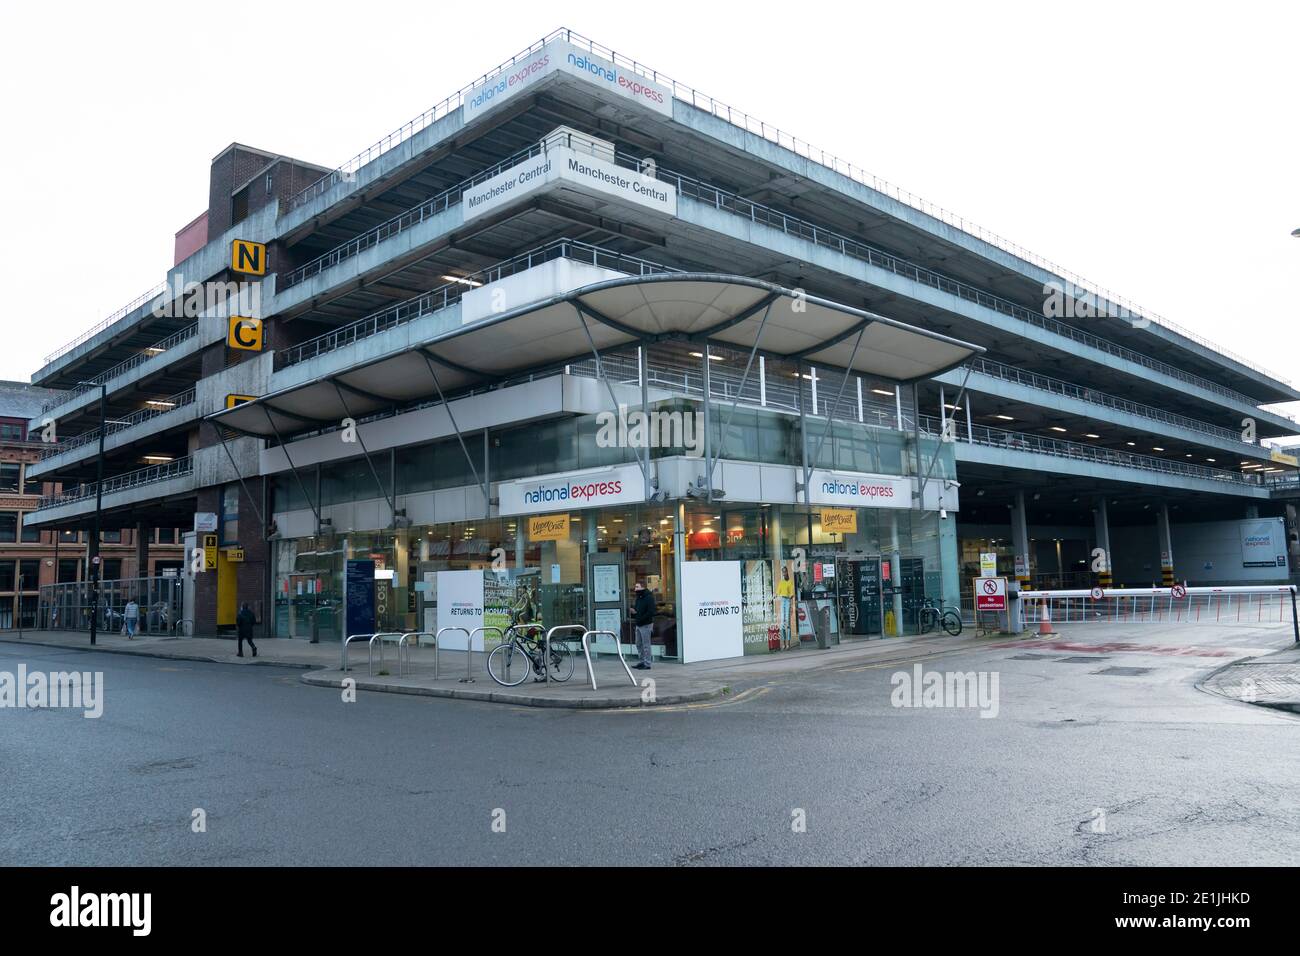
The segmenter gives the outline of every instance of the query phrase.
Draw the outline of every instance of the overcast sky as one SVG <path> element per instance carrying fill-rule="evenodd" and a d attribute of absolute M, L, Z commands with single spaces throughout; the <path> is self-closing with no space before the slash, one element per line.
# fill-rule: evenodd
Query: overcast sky
<path fill-rule="evenodd" d="M 46 355 L 162 280 L 172 261 L 174 232 L 206 208 L 209 160 L 232 141 L 334 167 L 556 27 L 566 26 L 910 190 L 1294 380 L 1300 381 L 1296 280 L 1300 264 L 1300 133 L 1298 125 L 1300 6 L 1281 3 L 822 3 L 516 3 L 322 3 L 147 3 L 10 5 L 3 44 L 2 252 L 9 334 L 0 356 L 0 377 L 27 381 Z"/>

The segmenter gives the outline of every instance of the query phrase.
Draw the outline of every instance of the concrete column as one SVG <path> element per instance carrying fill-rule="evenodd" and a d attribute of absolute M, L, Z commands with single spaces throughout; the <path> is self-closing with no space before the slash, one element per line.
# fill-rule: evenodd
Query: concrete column
<path fill-rule="evenodd" d="M 955 606 L 960 606 L 960 574 L 959 551 L 955 514 L 951 513 L 947 518 L 937 518 L 939 532 L 938 536 L 942 602 Z"/>
<path fill-rule="evenodd" d="M 1162 578 L 1161 587 L 1171 587 L 1176 583 L 1174 565 L 1168 506 L 1166 502 L 1161 502 L 1157 514 L 1157 528 Z"/>
<path fill-rule="evenodd" d="M 1030 543 L 1028 538 L 1026 505 L 1024 493 L 1018 491 L 1011 509 L 1011 533 L 1015 564 L 1015 577 L 1022 589 L 1028 589 L 1030 585 Z"/>
<path fill-rule="evenodd" d="M 144 578 L 149 577 L 149 562 L 148 553 L 149 537 L 153 529 L 148 527 L 142 522 L 137 522 L 135 529 L 135 537 L 137 568 L 137 577 Z"/>
<path fill-rule="evenodd" d="M 1014 575 L 1017 595 L 1020 590 L 1028 590 L 1031 584 L 1030 573 L 1030 547 L 1024 492 L 1017 492 L 1011 511 L 1011 533 L 1014 555 Z M 1023 612 L 1023 603 L 1018 596 L 1014 597 L 1009 596 L 1006 627 L 1009 633 L 1019 633 L 1024 629 Z"/>
<path fill-rule="evenodd" d="M 1111 588 L 1113 580 L 1112 576 L 1113 564 L 1109 534 L 1108 511 L 1107 499 L 1103 496 L 1098 498 L 1094 510 L 1096 547 L 1102 551 L 1099 569 L 1097 573 L 1097 585 L 1105 589 Z"/>

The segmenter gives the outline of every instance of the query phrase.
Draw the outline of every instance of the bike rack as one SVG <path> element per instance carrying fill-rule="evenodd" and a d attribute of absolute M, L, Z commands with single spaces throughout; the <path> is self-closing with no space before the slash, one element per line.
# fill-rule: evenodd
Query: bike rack
<path fill-rule="evenodd" d="M 460 632 L 466 634 L 467 646 L 467 676 L 459 682 L 474 682 L 470 672 L 472 668 L 472 635 L 468 629 L 460 626 L 446 626 L 438 630 L 435 636 L 435 659 L 437 655 L 437 648 L 441 646 L 443 634 L 451 632 Z"/>
<path fill-rule="evenodd" d="M 606 630 L 595 631 L 587 629 L 582 636 L 582 643 L 592 689 L 596 691 L 597 685 L 592 664 L 589 641 L 592 637 L 608 635 L 614 640 L 616 652 L 633 686 L 639 686 L 635 678 L 627 664 L 622 652 L 619 637 L 614 632 Z"/>
<path fill-rule="evenodd" d="M 419 647 L 419 639 L 424 636 L 428 636 L 434 639 L 435 658 L 434 665 L 434 678 L 437 679 L 439 675 L 439 649 L 436 635 L 432 632 L 417 631 L 405 632 L 399 642 L 399 649 L 408 638 L 415 638 L 415 646 Z M 410 645 L 406 645 L 407 649 L 407 661 L 409 665 L 411 661 L 410 654 Z"/>
<path fill-rule="evenodd" d="M 484 635 L 485 653 L 486 651 L 486 631 L 495 631 L 500 642 L 504 640 L 502 629 L 495 626 L 483 626 L 473 629 L 469 634 L 467 645 L 467 667 L 466 676 L 458 681 L 464 683 L 471 683 L 475 681 L 472 675 L 472 639 L 474 634 L 483 633 Z"/>
<path fill-rule="evenodd" d="M 343 643 L 341 650 L 341 670 L 346 673 L 349 670 L 348 657 L 348 645 L 354 640 L 373 638 L 373 634 L 368 633 L 366 634 L 355 634 L 347 636 Z"/>
<path fill-rule="evenodd" d="M 559 625 L 551 628 L 544 634 L 543 663 L 543 670 L 546 684 L 549 686 L 550 681 L 549 674 L 549 652 L 552 635 L 560 631 L 575 630 L 586 631 L 585 625 L 573 625 Z"/>
<path fill-rule="evenodd" d="M 374 642 L 379 641 L 380 658 L 381 668 L 384 662 L 384 651 L 383 647 L 385 638 L 401 638 L 401 632 L 380 632 L 370 636 L 368 643 L 370 676 L 374 676 L 373 661 Z M 399 676 L 400 672 L 401 658 L 399 649 Z"/>

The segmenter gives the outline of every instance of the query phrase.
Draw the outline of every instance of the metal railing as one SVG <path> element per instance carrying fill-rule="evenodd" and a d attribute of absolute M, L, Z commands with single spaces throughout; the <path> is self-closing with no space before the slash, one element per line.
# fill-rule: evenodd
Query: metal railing
<path fill-rule="evenodd" d="M 1133 402 L 1098 391 L 980 357 L 976 357 L 966 364 L 972 371 L 1053 394 L 1076 399 L 1171 425 L 1197 431 L 1246 446 L 1257 454 L 1261 451 L 1259 446 L 1242 440 L 1240 431 L 1203 422 L 1154 407 Z"/>
<path fill-rule="evenodd" d="M 193 460 L 189 455 L 169 462 L 153 465 L 107 479 L 103 482 L 103 494 L 108 494 L 189 474 L 193 472 Z M 69 504 L 95 497 L 96 493 L 96 483 L 92 482 L 55 495 L 42 496 L 37 510 Z"/>
<path fill-rule="evenodd" d="M 672 186 L 682 195 L 756 223 L 765 225 L 936 289 L 1105 352 L 1254 408 L 1257 401 L 1242 393 L 1091 333 L 907 260 L 879 248 L 813 222 L 749 200 L 695 178 L 661 168 L 645 169 L 642 158 L 617 152 L 611 157 L 617 165 L 644 172 Z M 459 202 L 464 190 L 540 152 L 556 142 L 571 146 L 575 138 L 590 147 L 591 139 L 580 134 L 566 134 L 537 143 L 490 169 L 450 188 L 440 194 L 328 252 L 287 276 L 284 287 L 289 287 L 400 232 Z"/>
<path fill-rule="evenodd" d="M 1098 599 L 1091 590 L 1023 591 L 1020 596 L 1024 601 L 1024 620 L 1027 627 L 1045 620 L 1053 624 L 1122 623 L 1258 624 L 1291 622 L 1296 639 L 1300 643 L 1300 615 L 1297 610 L 1295 585 L 1255 585 L 1208 587 L 1178 586 L 1145 589 L 1109 589 Z"/>
<path fill-rule="evenodd" d="M 142 294 L 135 299 L 95 325 L 83 332 L 79 336 L 53 352 L 45 356 L 44 363 L 47 365 L 110 326 L 124 317 L 157 297 L 167 290 L 166 282 L 159 284 L 150 290 Z"/>
<path fill-rule="evenodd" d="M 334 248 L 277 279 L 277 291 L 286 290 L 341 262 L 353 257 L 387 239 L 397 235 L 434 217 L 460 202 L 464 191 L 544 151 L 545 143 L 539 142 L 513 155 L 492 167 L 450 187 L 438 194 Z"/>
<path fill-rule="evenodd" d="M 552 32 L 440 102 L 288 200 L 290 210 L 320 195 L 336 183 L 353 177 L 355 171 L 462 105 L 465 95 L 487 79 L 505 71 L 553 40 L 563 40 L 655 82 L 670 87 L 674 97 L 745 131 L 848 178 L 1043 269 L 1098 298 L 1103 312 L 1113 312 L 1106 305 L 1113 305 L 1140 318 L 1144 318 L 1235 361 L 1289 385 L 1290 381 L 1186 328 L 1116 294 L 1003 237 L 802 140 L 569 29 L 562 28 Z"/>
<path fill-rule="evenodd" d="M 281 370 L 346 346 L 360 340 L 447 308 L 458 302 L 466 291 L 558 258 L 566 258 L 635 275 L 662 273 L 678 271 L 636 257 L 614 252 L 572 239 L 557 239 L 488 268 L 446 283 L 416 297 L 391 306 L 300 344 L 275 352 L 275 370 Z"/>
<path fill-rule="evenodd" d="M 140 409 L 122 418 L 108 422 L 105 429 L 105 436 L 112 435 L 194 403 L 195 399 L 195 387 L 191 388 L 165 399 L 153 400 L 158 404 Z M 58 442 L 44 444 L 41 450 L 42 460 L 98 441 L 100 429 L 97 427 Z"/>
<path fill-rule="evenodd" d="M 171 334 L 153 345 L 149 346 L 103 372 L 67 390 L 56 400 L 43 404 L 42 411 L 47 412 L 87 392 L 164 353 L 197 334 L 199 324 L 195 323 Z"/>
<path fill-rule="evenodd" d="M 356 171 L 444 117 L 462 105 L 464 94 L 493 76 L 508 69 L 524 58 L 531 56 L 546 43 L 568 31 L 557 30 L 484 74 L 375 143 L 288 199 L 285 205 L 288 212 L 321 195 L 337 183 L 354 180 Z"/>
<path fill-rule="evenodd" d="M 965 423 L 954 424 L 949 419 L 950 434 L 958 441 L 1021 452 L 1038 453 L 1088 462 L 1143 469 L 1149 471 L 1228 482 L 1243 485 L 1262 485 L 1256 476 L 1198 465 L 1173 461 L 1091 445 L 972 424 L 968 432 Z M 931 437 L 941 436 L 943 427 L 938 417 L 923 415 L 919 417 L 921 431 Z"/>
<path fill-rule="evenodd" d="M 96 610 L 89 581 L 48 584 L 40 587 L 37 613 L 38 626 L 43 629 L 89 631 L 92 616 L 97 618 L 96 628 L 104 633 L 116 633 L 124 628 L 126 605 L 135 600 L 138 610 L 136 634 L 141 635 L 185 635 L 187 619 L 182 618 L 183 586 L 180 576 L 155 576 L 151 577 L 107 580 L 99 581 L 99 602 Z"/>

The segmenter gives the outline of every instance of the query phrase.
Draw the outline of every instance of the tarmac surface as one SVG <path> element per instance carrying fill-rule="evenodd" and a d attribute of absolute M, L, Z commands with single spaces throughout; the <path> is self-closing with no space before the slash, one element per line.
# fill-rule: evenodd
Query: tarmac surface
<path fill-rule="evenodd" d="M 1228 699 L 1209 686 L 1224 674 L 1292 644 L 1289 627 L 1087 624 L 1048 639 L 941 639 L 780 655 L 745 665 L 657 665 L 650 674 L 663 682 L 709 680 L 726 689 L 704 700 L 652 706 L 556 708 L 386 693 L 306 685 L 309 646 L 278 649 L 275 657 L 301 656 L 295 667 L 177 659 L 0 641 L 0 671 L 102 671 L 103 715 L 89 720 L 76 709 L 0 708 L 0 762 L 7 782 L 0 810 L 0 864 L 103 864 L 874 864 L 1293 865 L 1300 860 L 1300 831 L 1294 825 L 1294 795 L 1300 785 L 1296 714 Z"/>

